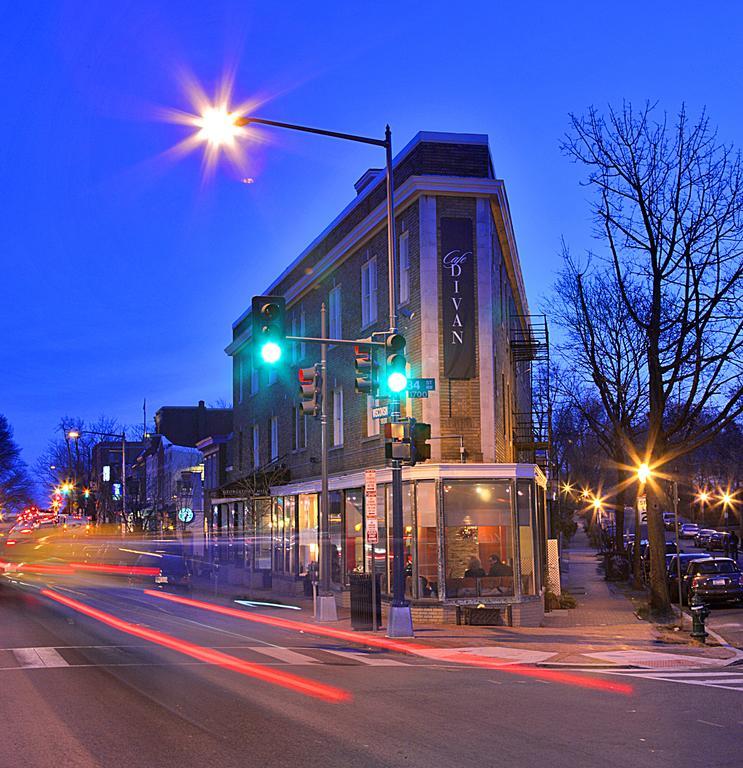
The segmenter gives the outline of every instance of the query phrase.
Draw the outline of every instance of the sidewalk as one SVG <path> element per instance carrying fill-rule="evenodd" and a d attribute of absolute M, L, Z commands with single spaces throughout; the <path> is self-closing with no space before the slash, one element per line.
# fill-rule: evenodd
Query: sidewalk
<path fill-rule="evenodd" d="M 598 571 L 599 557 L 580 528 L 563 553 L 563 588 L 576 598 L 577 608 L 556 610 L 546 614 L 542 628 L 527 628 L 442 625 L 415 625 L 415 639 L 411 640 L 425 655 L 457 661 L 457 657 L 486 656 L 495 663 L 510 664 L 518 663 L 562 667 L 631 667 L 671 669 L 723 666 L 743 660 L 743 652 L 718 644 L 711 636 L 707 646 L 691 641 L 687 632 L 672 632 L 637 617 L 631 601 L 618 585 L 609 584 Z M 311 598 L 278 597 L 269 590 L 250 589 L 244 586 L 219 584 L 216 594 L 212 582 L 194 585 L 201 598 L 225 604 L 241 598 L 269 603 L 278 603 L 300 607 L 302 612 L 256 606 L 252 610 L 286 619 L 315 623 Z M 338 606 L 338 621 L 324 626 L 352 632 L 349 611 Z M 353 632 L 360 644 L 373 633 Z M 384 637 L 383 630 L 376 637 Z"/>

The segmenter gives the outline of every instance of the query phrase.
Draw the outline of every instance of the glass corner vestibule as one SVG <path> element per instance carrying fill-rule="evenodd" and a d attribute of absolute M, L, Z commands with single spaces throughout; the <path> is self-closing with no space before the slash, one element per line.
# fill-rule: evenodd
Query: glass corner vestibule
<path fill-rule="evenodd" d="M 403 525 L 406 597 L 417 600 L 517 600 L 523 596 L 538 595 L 542 588 L 546 546 L 545 489 L 535 478 L 473 479 L 416 479 L 403 483 Z M 311 493 L 255 499 L 253 550 L 252 567 L 299 580 L 317 572 L 319 557 L 319 494 Z M 329 505 L 332 582 L 347 587 L 351 574 L 372 571 L 372 546 L 366 542 L 364 489 L 358 487 L 331 491 Z M 392 581 L 392 532 L 390 528 L 391 486 L 379 483 L 377 498 L 379 541 L 374 547 L 373 562 L 384 592 L 388 592 Z"/>

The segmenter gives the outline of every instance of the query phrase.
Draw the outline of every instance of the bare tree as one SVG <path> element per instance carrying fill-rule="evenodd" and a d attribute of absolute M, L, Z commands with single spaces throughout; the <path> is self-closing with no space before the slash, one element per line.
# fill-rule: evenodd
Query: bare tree
<path fill-rule="evenodd" d="M 675 459 L 705 444 L 743 412 L 743 173 L 740 156 L 729 146 L 721 145 L 705 114 L 692 123 L 683 107 L 672 126 L 664 115 L 655 119 L 655 108 L 647 104 L 639 113 L 626 103 L 620 111 L 609 109 L 605 117 L 592 108 L 584 117 L 571 116 L 571 129 L 562 145 L 565 153 L 588 168 L 587 184 L 597 193 L 592 206 L 598 235 L 605 245 L 605 257 L 615 276 L 616 298 L 645 340 L 644 364 L 647 377 L 647 442 L 644 456 L 656 478 L 673 469 Z M 664 496 L 660 483 L 650 480 L 648 491 L 648 525 L 651 559 L 651 607 L 665 613 L 671 607 L 664 574 L 665 554 L 661 507 Z M 710 419 L 699 418 L 707 411 L 715 414 Z"/>
<path fill-rule="evenodd" d="M 565 361 L 565 368 L 557 379 L 561 397 L 568 401 L 581 415 L 616 472 L 617 482 L 611 492 L 615 509 L 615 549 L 623 550 L 624 512 L 632 479 L 629 469 L 633 445 L 647 408 L 646 379 L 644 364 L 645 341 L 618 296 L 615 272 L 590 258 L 585 265 L 580 265 L 563 247 L 563 268 L 554 287 L 555 296 L 548 304 L 551 315 L 565 331 L 564 339 L 556 348 Z M 640 582 L 640 561 L 635 557 L 635 581 Z M 636 530 L 640 526 L 636 516 Z"/>
<path fill-rule="evenodd" d="M 21 507 L 32 503 L 33 497 L 33 484 L 25 464 L 21 458 L 21 450 L 13 438 L 13 431 L 6 417 L 0 413 L 0 511 L 7 510 L 17 511 Z"/>

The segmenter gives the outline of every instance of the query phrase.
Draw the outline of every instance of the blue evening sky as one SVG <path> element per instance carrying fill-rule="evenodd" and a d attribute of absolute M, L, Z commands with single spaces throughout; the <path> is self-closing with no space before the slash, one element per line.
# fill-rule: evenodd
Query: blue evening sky
<path fill-rule="evenodd" d="M 300 2 L 5 0 L 0 4 L 4 112 L 0 128 L 0 236 L 2 348 L 0 412 L 8 415 L 28 462 L 33 463 L 63 415 L 94 419 L 105 414 L 126 423 L 141 422 L 144 397 L 151 415 L 159 405 L 231 399 L 231 370 L 224 348 L 229 341 L 231 322 L 354 196 L 353 183 L 366 168 L 383 163 L 380 149 L 286 132 L 262 133 L 267 141 L 250 147 L 246 168 L 239 171 L 224 164 L 205 182 L 199 151 L 179 159 L 169 152 L 190 130 L 161 119 L 166 107 L 189 111 L 189 77 L 213 92 L 225 71 L 235 72 L 235 101 L 258 98 L 260 116 L 379 136 L 389 121 L 398 151 L 420 130 L 488 133 L 497 176 L 506 180 L 527 289 L 533 310 L 551 285 L 562 237 L 576 250 L 590 246 L 590 224 L 579 172 L 557 149 L 570 112 L 609 102 L 656 100 L 671 113 L 685 100 L 693 114 L 705 105 L 725 141 L 738 141 L 743 118 L 741 63 L 743 10 L 738 2 L 484 2 Z"/>

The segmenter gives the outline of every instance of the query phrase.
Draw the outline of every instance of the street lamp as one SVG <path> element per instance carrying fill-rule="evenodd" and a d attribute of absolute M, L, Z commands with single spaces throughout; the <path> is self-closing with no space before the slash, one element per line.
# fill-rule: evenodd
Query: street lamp
<path fill-rule="evenodd" d="M 121 488 L 122 512 L 122 526 L 126 526 L 126 503 L 127 499 L 126 484 L 126 432 L 116 433 L 110 433 L 91 430 L 79 430 L 73 429 L 66 432 L 67 439 L 75 440 L 79 439 L 83 434 L 121 439 Z"/>
<path fill-rule="evenodd" d="M 700 505 L 701 512 L 702 526 L 704 526 L 706 522 L 705 517 L 705 505 L 709 500 L 709 494 L 705 491 L 700 491 L 697 496 L 697 500 L 699 501 Z"/>
<path fill-rule="evenodd" d="M 200 130 L 197 136 L 214 148 L 232 145 L 243 127 L 254 124 L 320 135 L 384 148 L 386 157 L 388 268 L 389 334 L 397 334 L 397 312 L 396 247 L 394 212 L 394 194 L 391 129 L 386 125 L 384 139 L 356 135 L 248 116 L 242 116 L 230 111 L 225 104 L 206 108 L 196 123 Z M 399 637 L 413 636 L 412 617 L 409 603 L 405 600 L 405 572 L 402 485 L 402 460 L 393 459 L 391 469 L 393 552 L 393 598 L 388 621 L 388 636 Z M 321 578 L 329 579 L 330 569 L 329 520 L 327 477 L 323 472 L 321 498 Z M 400 394 L 406 386 L 399 377 L 390 382 L 389 417 L 393 423 L 400 419 Z"/>

